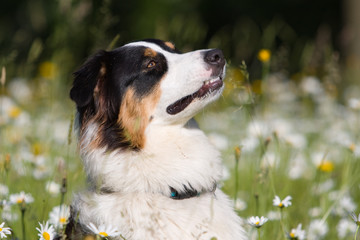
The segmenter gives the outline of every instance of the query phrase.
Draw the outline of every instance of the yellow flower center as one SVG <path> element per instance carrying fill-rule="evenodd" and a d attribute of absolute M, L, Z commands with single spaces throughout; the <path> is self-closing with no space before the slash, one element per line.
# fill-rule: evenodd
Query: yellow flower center
<path fill-rule="evenodd" d="M 43 62 L 39 67 L 39 72 L 42 77 L 49 79 L 53 79 L 57 74 L 57 67 L 54 63 L 50 62 Z"/>
<path fill-rule="evenodd" d="M 334 164 L 331 162 L 326 160 L 322 162 L 321 162 L 319 166 L 318 167 L 320 171 L 325 172 L 332 172 L 334 168 Z"/>
<path fill-rule="evenodd" d="M 352 145 L 351 143 L 349 147 L 350 151 L 354 152 L 356 150 L 356 146 L 353 142 Z"/>
<path fill-rule="evenodd" d="M 104 237 L 107 237 L 109 235 L 105 232 L 99 232 L 99 236 L 100 235 Z"/>
<path fill-rule="evenodd" d="M 284 206 L 282 202 L 280 202 L 278 206 L 281 208 Z"/>
<path fill-rule="evenodd" d="M 42 152 L 42 145 L 39 143 L 34 143 L 32 146 L 32 151 L 35 156 L 40 155 Z"/>
<path fill-rule="evenodd" d="M 42 235 L 45 240 L 50 240 L 50 234 L 46 232 L 43 232 Z"/>
<path fill-rule="evenodd" d="M 62 217 L 60 217 L 59 221 L 61 224 L 65 224 L 66 222 L 66 218 Z"/>
<path fill-rule="evenodd" d="M 290 235 L 291 238 L 295 238 L 295 233 L 291 232 Z"/>
<path fill-rule="evenodd" d="M 258 54 L 258 59 L 262 62 L 267 62 L 269 61 L 271 57 L 271 53 L 270 50 L 266 49 L 261 49 Z"/>
<path fill-rule="evenodd" d="M 9 111 L 9 117 L 14 119 L 18 117 L 21 113 L 21 109 L 17 107 L 12 107 Z"/>
<path fill-rule="evenodd" d="M 256 224 L 254 225 L 259 225 L 261 223 L 258 221 L 254 223 Z"/>
<path fill-rule="evenodd" d="M 19 204 L 20 204 L 24 202 L 24 198 L 19 198 L 15 201 Z"/>
<path fill-rule="evenodd" d="M 0 232 L 2 232 L 2 230 L 4 229 L 0 228 Z"/>

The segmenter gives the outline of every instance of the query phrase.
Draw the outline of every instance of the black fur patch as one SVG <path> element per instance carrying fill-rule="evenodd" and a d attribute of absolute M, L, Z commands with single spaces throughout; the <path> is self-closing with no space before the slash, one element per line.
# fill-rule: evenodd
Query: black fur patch
<path fill-rule="evenodd" d="M 134 92 L 136 98 L 141 99 L 151 94 L 155 87 L 167 72 L 168 68 L 167 62 L 165 57 L 162 53 L 157 53 L 153 55 L 146 55 L 145 52 L 147 48 L 143 46 L 124 46 L 110 51 L 100 51 L 82 65 L 79 70 L 74 73 L 74 79 L 73 86 L 70 92 L 71 99 L 76 103 L 79 114 L 79 124 L 81 132 L 83 126 L 91 120 L 98 122 L 100 127 L 100 132 L 97 140 L 101 147 L 106 147 L 110 150 L 121 148 L 128 148 L 132 145 L 126 137 L 126 129 L 119 125 L 118 120 L 122 99 L 126 92 L 131 88 Z M 168 47 L 161 40 L 148 40 L 157 44 L 161 47 L 173 52 L 174 50 Z"/>

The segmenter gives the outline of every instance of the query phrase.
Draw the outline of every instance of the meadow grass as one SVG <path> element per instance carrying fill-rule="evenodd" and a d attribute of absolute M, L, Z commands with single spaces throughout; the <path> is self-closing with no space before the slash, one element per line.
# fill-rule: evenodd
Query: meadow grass
<path fill-rule="evenodd" d="M 251 239 L 304 239 L 295 234 L 298 226 L 306 232 L 306 239 L 356 239 L 357 223 L 351 218 L 350 213 L 359 214 L 360 190 L 360 138 L 360 100 L 355 98 L 342 103 L 328 90 L 324 80 L 306 75 L 296 82 L 283 75 L 269 72 L 266 58 L 263 62 L 265 68 L 261 81 L 250 81 L 245 64 L 228 69 L 224 94 L 216 103 L 197 115 L 196 119 L 214 144 L 222 153 L 225 167 L 222 188 L 234 201 L 234 207 L 243 220 Z M 39 236 L 36 227 L 49 219 L 49 213 L 56 206 L 71 203 L 72 193 L 85 187 L 85 177 L 77 151 L 77 143 L 73 131 L 74 107 L 67 97 L 68 88 L 58 82 L 49 75 L 34 81 L 23 79 L 2 80 L 0 100 L 0 179 L 1 221 L 11 228 L 13 239 L 35 239 Z M 17 203 L 11 203 L 11 196 L 22 191 L 31 195 L 33 201 Z M 272 204 L 276 195 L 283 199 L 287 196 L 291 196 L 291 205 L 283 208 Z M 253 216 L 264 216 L 269 220 L 261 226 L 254 227 L 246 220 Z M 56 229 L 61 232 L 61 226 Z"/>

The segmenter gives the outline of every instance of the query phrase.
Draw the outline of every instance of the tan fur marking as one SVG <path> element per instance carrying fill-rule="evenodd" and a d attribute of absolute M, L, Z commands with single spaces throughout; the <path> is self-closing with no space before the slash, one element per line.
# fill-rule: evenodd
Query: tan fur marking
<path fill-rule="evenodd" d="M 102 84 L 107 70 L 105 64 L 102 64 L 102 66 L 99 72 L 99 74 L 96 86 L 93 93 L 93 98 L 94 96 L 95 101 L 98 100 L 100 92 L 100 84 Z"/>
<path fill-rule="evenodd" d="M 105 64 L 103 63 L 101 64 L 102 66 L 99 73 L 100 73 L 100 77 L 101 76 L 105 75 L 107 69 L 106 68 Z"/>
<path fill-rule="evenodd" d="M 141 99 L 136 97 L 133 89 L 129 89 L 123 99 L 121 104 L 119 116 L 118 120 L 120 125 L 124 128 L 124 137 L 130 142 L 133 147 L 141 149 L 145 146 L 145 130 L 150 121 L 150 113 L 155 107 L 160 97 L 160 90 L 159 85 L 155 87 L 154 91 L 145 97 Z"/>
<path fill-rule="evenodd" d="M 99 127 L 98 132 L 101 132 L 107 119 L 104 110 L 107 107 L 105 99 L 101 95 L 101 89 L 103 89 L 104 79 L 105 79 L 107 70 L 105 64 L 102 64 L 97 81 L 93 94 L 95 104 L 96 112 L 95 116 L 91 119 L 86 119 L 86 122 L 83 122 L 81 132 L 82 134 L 87 129 L 89 125 L 95 122 L 99 123 Z M 90 148 L 94 148 L 93 149 L 97 148 L 101 146 L 102 138 L 101 134 L 98 134 L 94 135 L 90 143 Z"/>
<path fill-rule="evenodd" d="M 157 54 L 158 53 L 154 50 L 150 48 L 146 48 L 144 54 L 144 56 L 149 57 L 155 57 Z"/>
<path fill-rule="evenodd" d="M 175 45 L 172 43 L 167 41 L 166 43 L 165 41 L 165 45 L 172 49 L 175 49 Z"/>

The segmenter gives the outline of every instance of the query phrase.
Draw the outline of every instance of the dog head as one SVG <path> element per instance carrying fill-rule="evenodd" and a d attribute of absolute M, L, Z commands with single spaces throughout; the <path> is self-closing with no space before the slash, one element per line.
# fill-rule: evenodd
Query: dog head
<path fill-rule="evenodd" d="M 99 147 L 105 147 L 110 150 L 126 148 L 136 150 L 143 148 L 145 144 L 145 136 L 146 128 L 153 124 L 160 125 L 183 125 L 206 105 L 219 97 L 223 88 L 223 80 L 225 73 L 225 59 L 220 49 L 201 50 L 185 53 L 179 53 L 172 43 L 151 39 L 131 43 L 110 51 L 100 51 L 85 62 L 83 66 L 74 73 L 75 78 L 70 93 L 70 98 L 76 103 L 79 116 L 80 137 L 88 131 L 89 126 L 96 126 L 96 133 L 91 142 Z"/>

